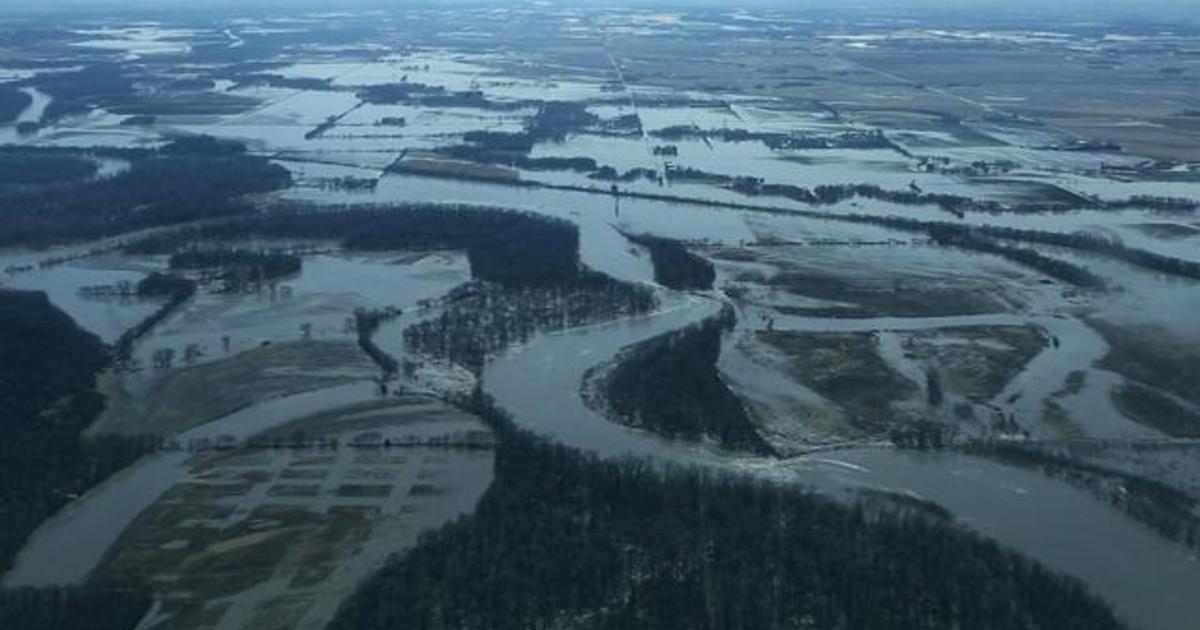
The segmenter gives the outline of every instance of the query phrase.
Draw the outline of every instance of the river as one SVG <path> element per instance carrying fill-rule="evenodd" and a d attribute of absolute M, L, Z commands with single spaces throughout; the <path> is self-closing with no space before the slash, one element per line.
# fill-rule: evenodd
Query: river
<path fill-rule="evenodd" d="M 621 349 L 716 314 L 720 302 L 704 296 L 664 296 L 662 309 L 653 315 L 554 334 L 543 335 L 493 361 L 484 372 L 484 389 L 524 427 L 568 445 L 609 457 L 648 457 L 682 464 L 711 466 L 813 487 L 839 497 L 864 486 L 909 493 L 937 502 L 950 510 L 961 523 L 1052 568 L 1081 579 L 1113 606 L 1118 614 L 1144 630 L 1192 630 L 1200 614 L 1200 563 L 1194 555 L 1160 537 L 1087 493 L 1037 473 L 965 455 L 916 453 L 883 448 L 852 449 L 780 460 L 728 454 L 710 444 L 673 441 L 610 422 L 585 404 L 579 388 L 588 369 L 612 360 Z"/>
<path fill-rule="evenodd" d="M 25 123 L 38 123 L 53 98 L 35 88 L 22 88 L 21 90 L 30 96 L 32 101 L 11 125 L 0 126 L 0 144 L 12 144 L 21 142 L 24 138 L 17 131 L 16 126 Z"/>

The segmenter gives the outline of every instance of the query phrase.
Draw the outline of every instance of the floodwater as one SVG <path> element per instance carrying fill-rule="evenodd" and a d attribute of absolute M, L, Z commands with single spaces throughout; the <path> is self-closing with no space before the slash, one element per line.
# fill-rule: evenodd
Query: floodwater
<path fill-rule="evenodd" d="M 253 628 L 256 608 L 288 601 L 305 605 L 295 627 L 315 630 L 324 627 L 336 613 L 338 605 L 394 554 L 417 544 L 420 534 L 470 512 L 491 482 L 493 454 L 489 451 L 457 451 L 442 449 L 408 448 L 397 456 L 380 459 L 368 472 L 379 475 L 385 467 L 391 488 L 386 496 L 352 497 L 341 494 L 340 485 L 362 483 L 363 466 L 372 465 L 372 456 L 381 454 L 345 447 L 323 453 L 330 456 L 319 471 L 302 459 L 311 458 L 312 451 L 275 450 L 256 453 L 256 474 L 285 481 L 289 467 L 303 464 L 308 471 L 322 472 L 321 490 L 309 499 L 279 499 L 268 492 L 271 483 L 257 482 L 243 494 L 215 500 L 236 507 L 232 514 L 214 525 L 224 530 L 254 516 L 257 507 L 297 504 L 318 514 L 342 507 L 377 510 L 367 532 L 318 585 L 294 590 L 286 567 L 281 567 L 272 578 L 232 596 L 220 620 L 219 628 Z M 179 483 L 205 484 L 222 475 L 242 475 L 245 469 L 202 468 L 186 451 L 160 453 L 146 458 L 97 487 L 43 524 L 24 548 L 3 584 L 8 587 L 80 584 L 100 566 L 134 520 Z M 429 409 L 445 409 L 440 403 L 399 407 L 409 420 L 399 425 L 390 425 L 393 407 L 372 412 L 353 411 L 353 405 L 380 400 L 374 381 L 362 381 L 263 402 L 177 436 L 184 448 L 196 440 L 245 439 L 303 418 L 344 409 L 344 420 L 394 437 L 447 435 L 456 431 L 482 431 L 480 423 L 466 416 L 456 420 L 424 415 Z M 146 565 L 147 575 L 166 576 L 167 596 L 187 598 L 189 593 L 169 593 L 170 581 L 180 578 L 170 566 Z M 435 485 L 440 491 L 416 496 L 409 489 L 415 484 Z M 341 442 L 349 444 L 360 429 L 332 431 Z M 151 610 L 150 615 L 157 621 L 163 613 Z M 191 531 L 176 522 L 181 535 Z"/>
<path fill-rule="evenodd" d="M 579 387 L 588 369 L 612 359 L 620 349 L 716 313 L 716 301 L 697 297 L 666 300 L 660 314 L 632 320 L 539 337 L 493 362 L 484 372 L 485 390 L 523 426 L 563 443 L 608 457 L 639 456 L 677 463 L 709 465 L 777 480 L 813 486 L 837 494 L 853 488 L 873 487 L 914 494 L 944 505 L 964 524 L 1055 569 L 1080 578 L 1137 626 L 1165 630 L 1189 630 L 1200 614 L 1195 585 L 1200 583 L 1200 562 L 1192 553 L 1156 537 L 1152 532 L 1084 492 L 1040 474 L 961 455 L 908 453 L 889 449 L 857 449 L 780 461 L 740 457 L 718 451 L 713 445 L 671 441 L 610 422 L 584 404 Z"/>
<path fill-rule="evenodd" d="M 70 316 L 81 326 L 109 343 L 116 341 L 122 334 L 159 308 L 161 301 L 128 295 L 105 295 L 86 292 L 88 288 L 99 287 L 117 288 L 122 282 L 132 286 L 151 272 L 161 267 L 156 261 L 146 258 L 132 259 L 128 258 L 106 257 L 77 260 L 47 267 L 39 267 L 30 259 L 24 260 L 2 257 L 0 263 L 17 264 L 34 264 L 34 268 L 28 271 L 8 272 L 0 271 L 0 286 L 13 289 L 44 291 L 53 304 Z"/>
<path fill-rule="evenodd" d="M 663 306 L 654 314 L 537 337 L 493 361 L 484 371 L 484 387 L 520 424 L 559 441 L 609 457 L 637 456 L 727 469 L 818 488 L 838 496 L 866 486 L 912 493 L 943 505 L 978 532 L 1085 581 L 1123 615 L 1145 629 L 1190 630 L 1200 618 L 1200 563 L 1192 556 L 1085 493 L 1036 473 L 966 456 L 863 448 L 775 461 L 731 455 L 708 443 L 677 442 L 609 422 L 585 405 L 578 390 L 587 370 L 609 361 L 624 347 L 710 317 L 720 306 L 714 297 L 661 292 Z M 246 140 L 257 151 L 286 161 L 302 181 L 277 197 L 329 203 L 464 203 L 526 210 L 571 221 L 580 228 L 582 262 L 623 281 L 654 284 L 649 254 L 623 237 L 622 231 L 729 245 L 770 237 L 812 245 L 832 242 L 912 244 L 913 236 L 878 227 L 561 190 L 539 189 L 384 173 L 404 151 L 458 144 L 466 130 L 519 131 L 530 112 L 361 104 L 351 88 L 406 80 L 480 92 L 498 101 L 613 99 L 604 88 L 611 76 L 513 77 L 501 68 L 519 61 L 502 53 L 468 54 L 429 48 L 368 62 L 302 62 L 278 70 L 286 77 L 329 79 L 344 92 L 249 87 L 231 92 L 263 103 L 246 114 L 175 122 L 170 129 Z M 866 183 L 1008 201 L 1046 183 L 1108 199 L 1147 194 L 1200 198 L 1200 182 L 1121 181 L 1084 173 L 1120 156 L 1041 151 L 1020 145 L 1051 143 L 999 128 L 989 132 L 1013 146 L 965 147 L 950 133 L 909 130 L 900 138 L 923 154 L 944 155 L 957 161 L 1010 159 L 1023 166 L 1004 182 L 917 171 L 913 159 L 889 150 L 773 151 L 759 142 L 664 141 L 579 135 L 535 147 L 535 156 L 584 156 L 618 168 L 664 168 L 666 160 L 649 152 L 653 144 L 677 144 L 675 165 L 802 186 Z M 309 255 L 300 276 L 279 283 L 279 292 L 234 296 L 203 293 L 137 344 L 136 356 L 149 365 L 154 349 L 198 344 L 206 361 L 219 356 L 225 337 L 231 352 L 301 337 L 303 325 L 317 338 L 352 338 L 346 322 L 356 308 L 403 307 L 406 315 L 384 325 L 376 338 L 385 350 L 402 357 L 399 330 L 428 314 L 411 309 L 469 278 L 465 257 L 445 253 L 401 265 L 381 256 Z M 1092 367 L 1109 348 L 1086 322 L 1058 309 L 1076 305 L 1029 294 L 1020 313 L 928 318 L 834 319 L 772 315 L 779 330 L 881 332 L 881 344 L 896 343 L 895 333 L 963 326 L 1035 325 L 1059 342 L 1032 360 L 991 404 L 1023 418 L 1040 418 L 1043 405 L 1075 369 L 1087 373 L 1083 390 L 1059 400 L 1089 437 L 1155 437 L 1154 431 L 1129 422 L 1114 409 L 1109 393 L 1124 382 L 1120 376 Z M 74 502 L 38 530 L 5 580 L 5 586 L 75 583 L 83 581 L 134 518 L 188 473 L 186 454 L 162 453 L 145 459 Z M 81 287 L 136 281 L 163 262 L 113 263 L 96 259 L 0 276 L 5 286 L 46 290 L 55 304 L 108 342 L 158 307 L 155 301 L 86 297 Z M 1097 234 L 1180 258 L 1200 261 L 1200 226 L 1193 218 L 1131 210 L 1032 215 L 969 215 L 968 223 Z M 1112 279 L 1121 289 L 1087 306 L 1105 317 L 1162 324 L 1197 339 L 1198 287 L 1071 252 L 1054 252 Z M 700 107 L 597 106 L 605 118 L 637 111 L 647 131 L 680 124 L 759 131 L 846 131 L 819 112 L 786 111 L 718 95 L 689 94 L 710 104 Z M 810 264 L 841 264 L 849 274 L 888 271 L 925 279 L 972 274 L 1011 284 L 1036 281 L 993 258 L 916 247 L 899 257 L 882 249 L 842 247 L 832 254 L 814 247 L 805 254 Z M 365 381 L 264 402 L 183 434 L 182 439 L 253 435 L 301 416 L 373 399 L 375 386 Z M 0 128 L 0 143 L 34 142 L 60 146 L 153 146 L 162 140 L 157 130 L 119 128 L 120 117 L 100 110 L 22 139 L 11 125 Z M 122 52 L 131 58 L 187 51 L 191 33 L 154 28 L 96 30 L 76 45 Z M 751 197 L 700 183 L 631 182 L 623 190 L 812 210 L 795 202 Z M 830 214 L 858 213 L 949 221 L 937 207 L 854 200 L 824 208 Z M 604 187 L 578 173 L 522 172 L 522 178 L 560 185 Z M 370 193 L 328 189 L 322 180 L 345 175 L 379 179 Z M 351 559 L 361 577 L 374 568 L 393 540 Z M 51 97 L 27 88 L 34 101 L 17 122 L 37 122 Z M 345 114 L 339 124 L 318 138 L 304 136 L 330 117 Z M 128 165 L 106 159 L 99 176 L 112 176 Z M 639 87 L 636 98 L 680 94 Z M 386 117 L 405 117 L 402 129 L 377 124 Z M 768 389 L 784 385 L 763 377 L 756 385 Z M 473 499 L 454 509 L 468 511 Z"/>
<path fill-rule="evenodd" d="M 425 203 L 431 201 L 500 207 L 537 213 L 564 219 L 578 224 L 581 234 L 581 258 L 586 265 L 620 279 L 649 282 L 653 275 L 650 261 L 629 244 L 618 232 L 650 233 L 692 241 L 703 240 L 733 244 L 755 238 L 741 212 L 642 199 L 621 198 L 618 211 L 617 200 L 610 195 L 600 195 L 568 190 L 538 189 L 395 174 L 383 177 L 373 195 L 308 189 L 294 189 L 281 193 L 284 198 L 336 204 Z"/>
<path fill-rule="evenodd" d="M 27 137 L 17 133 L 16 126 L 22 123 L 36 123 L 40 121 L 45 110 L 52 100 L 50 96 L 35 88 L 22 88 L 21 90 L 30 96 L 32 100 L 29 106 L 9 125 L 0 125 L 0 144 L 13 144 L 23 142 Z"/>
<path fill-rule="evenodd" d="M 194 345 L 201 353 L 192 364 L 210 361 L 264 344 L 298 340 L 306 336 L 313 339 L 355 339 L 356 332 L 350 323 L 356 309 L 412 308 L 420 301 L 439 297 L 471 277 L 465 255 L 457 252 L 433 252 L 413 260 L 401 254 L 335 253 L 303 256 L 302 272 L 258 293 L 212 293 L 202 288 L 196 297 L 166 319 L 136 344 L 133 355 L 143 366 L 150 367 L 155 351 L 170 347 L 181 357 L 188 346 Z"/>
<path fill-rule="evenodd" d="M 1194 213 L 1162 212 L 1132 209 L 1128 210 L 1079 211 L 1041 214 L 969 214 L 965 220 L 973 224 L 1072 234 L 1085 233 L 1110 241 L 1186 260 L 1200 262 L 1200 220 Z"/>
<path fill-rule="evenodd" d="M 141 460 L 70 504 L 38 528 L 18 556 L 11 571 L 5 576 L 4 585 L 8 587 L 81 583 L 134 519 L 183 477 L 189 456 L 185 451 L 160 453 Z M 213 440 L 225 436 L 242 439 L 306 415 L 315 414 L 374 399 L 376 388 L 369 380 L 264 402 L 181 434 L 177 439 L 184 447 L 193 440 Z"/>

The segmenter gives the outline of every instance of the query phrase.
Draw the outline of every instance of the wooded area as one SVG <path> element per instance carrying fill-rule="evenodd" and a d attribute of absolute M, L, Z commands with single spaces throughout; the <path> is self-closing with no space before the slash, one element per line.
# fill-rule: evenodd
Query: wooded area
<path fill-rule="evenodd" d="M 677 240 L 647 235 L 635 235 L 625 234 L 628 239 L 647 248 L 650 252 L 654 267 L 655 281 L 669 288 L 677 290 L 712 290 L 716 275 L 712 263 L 702 257 L 690 252 L 685 244 Z"/>
<path fill-rule="evenodd" d="M 129 169 L 114 176 L 67 186 L 42 187 L 0 195 L 0 206 L 6 218 L 0 226 L 0 244 L 43 245 L 70 240 L 104 237 L 144 228 L 217 217 L 225 217 L 249 212 L 252 208 L 238 200 L 242 195 L 272 191 L 292 182 L 288 171 L 264 158 L 245 155 L 241 152 L 214 152 L 212 143 L 186 142 L 170 145 L 157 152 L 132 157 Z"/>
<path fill-rule="evenodd" d="M 478 374 L 488 358 L 514 344 L 526 342 L 534 333 L 565 329 L 650 311 L 657 305 L 653 292 L 648 288 L 618 281 L 599 273 L 586 270 L 557 282 L 515 286 L 493 285 L 475 283 L 458 287 L 444 299 L 448 307 L 438 316 L 407 327 L 403 333 L 407 348 L 425 355 L 457 363 Z"/>
<path fill-rule="evenodd" d="M 302 268 L 302 260 L 299 256 L 278 251 L 249 250 L 224 247 L 210 247 L 202 248 L 194 246 L 171 255 L 168 263 L 170 268 L 176 270 L 206 270 L 224 277 L 227 283 L 239 284 L 274 280 L 299 273 Z"/>
<path fill-rule="evenodd" d="M 0 85 L 0 124 L 6 124 L 14 121 L 32 104 L 32 98 L 29 94 L 10 85 Z"/>
<path fill-rule="evenodd" d="M 335 630 L 369 630 L 389 628 L 524 630 L 534 628 L 739 629 L 789 628 L 921 630 L 1114 629 L 1121 627 L 1105 604 L 1088 594 L 1081 585 L 953 525 L 911 510 L 896 513 L 847 505 L 791 488 L 697 470 L 660 470 L 643 461 L 605 461 L 508 429 L 503 434 L 497 461 L 497 478 L 473 514 L 425 537 L 411 553 L 393 560 L 343 605 L 331 627 Z M 481 405 L 481 411 L 499 427 L 506 423 L 502 415 Z"/>
<path fill-rule="evenodd" d="M 150 606 L 151 598 L 145 591 L 99 587 L 49 587 L 0 590 L 0 627 L 9 630 L 125 630 L 134 628 Z"/>
<path fill-rule="evenodd" d="M 93 389 L 96 372 L 109 362 L 109 350 L 96 337 L 78 327 L 68 316 L 50 304 L 44 293 L 0 290 L 0 345 L 5 351 L 5 360 L 0 365 L 0 429 L 5 437 L 0 442 L 0 569 L 6 571 L 31 532 L 75 496 L 137 459 L 152 445 L 149 439 L 114 437 L 82 440 L 79 433 L 103 410 L 104 398 Z"/>
<path fill-rule="evenodd" d="M 248 237 L 306 239 L 339 242 L 348 249 L 369 251 L 453 249 L 466 250 L 474 278 L 515 286 L 572 281 L 580 274 L 578 229 L 572 223 L 531 213 L 475 206 L 432 204 L 401 204 L 393 206 L 334 208 L 318 211 L 302 206 L 280 207 L 273 211 L 220 224 L 179 230 L 146 238 L 131 244 L 126 251 L 139 254 L 173 254 L 200 240 L 230 240 Z"/>
<path fill-rule="evenodd" d="M 603 397 L 595 406 L 607 407 L 614 419 L 624 424 L 643 428 L 667 437 L 694 440 L 710 437 L 726 448 L 770 455 L 772 449 L 760 436 L 741 401 L 721 380 L 716 365 L 720 352 L 722 331 L 732 324 L 732 311 L 726 310 L 722 316 L 682 330 L 662 335 L 622 352 L 611 372 L 599 376 L 598 395 Z"/>
<path fill-rule="evenodd" d="M 86 179 L 94 176 L 98 169 L 96 162 L 79 155 L 73 155 L 56 152 L 16 151 L 0 149 L 0 185 L 15 185 L 19 186 L 40 185 Z"/>

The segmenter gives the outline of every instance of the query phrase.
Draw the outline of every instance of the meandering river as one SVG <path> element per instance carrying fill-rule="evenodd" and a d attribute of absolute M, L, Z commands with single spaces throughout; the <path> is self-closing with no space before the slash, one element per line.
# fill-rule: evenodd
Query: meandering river
<path fill-rule="evenodd" d="M 484 389 L 524 427 L 560 442 L 608 457 L 647 457 L 675 463 L 710 466 L 813 487 L 840 497 L 865 486 L 913 494 L 944 505 L 961 523 L 1052 568 L 1081 579 L 1136 627 L 1151 630 L 1192 630 L 1200 616 L 1200 559 L 1180 546 L 1172 544 L 1087 493 L 1037 473 L 959 454 L 910 452 L 879 448 L 852 449 L 780 460 L 731 455 L 711 445 L 669 440 L 611 422 L 585 404 L 580 386 L 588 369 L 612 360 L 621 349 L 716 314 L 721 303 L 709 297 L 667 295 L 660 310 L 653 315 L 541 336 L 495 360 L 484 370 Z M 1065 334 L 1069 323 L 1054 328 Z M 991 323 L 1012 323 L 1002 318 Z"/>

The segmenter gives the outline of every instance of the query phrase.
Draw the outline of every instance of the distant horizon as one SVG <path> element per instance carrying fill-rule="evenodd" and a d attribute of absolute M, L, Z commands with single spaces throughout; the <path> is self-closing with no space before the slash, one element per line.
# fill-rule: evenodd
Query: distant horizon
<path fill-rule="evenodd" d="M 627 0 L 599 3 L 570 0 L 345 0 L 335 3 L 318 0 L 48 0 L 32 5 L 8 1 L 0 2 L 0 12 L 35 14 L 67 10 L 161 12 L 167 11 L 260 10 L 328 11 L 450 6 L 546 5 L 555 6 L 582 5 L 590 9 L 643 9 L 710 10 L 726 8 L 730 11 L 741 9 L 799 12 L 814 10 L 853 13 L 871 11 L 959 14 L 965 11 L 985 11 L 991 14 L 1008 14 L 1033 11 L 1040 15 L 1080 13 L 1080 18 L 1108 16 L 1160 18 L 1191 17 L 1196 13 L 1195 8 L 1177 0 L 1060 0 L 1050 3 L 1031 0 L 855 0 L 848 2 L 833 0 L 736 0 Z"/>

